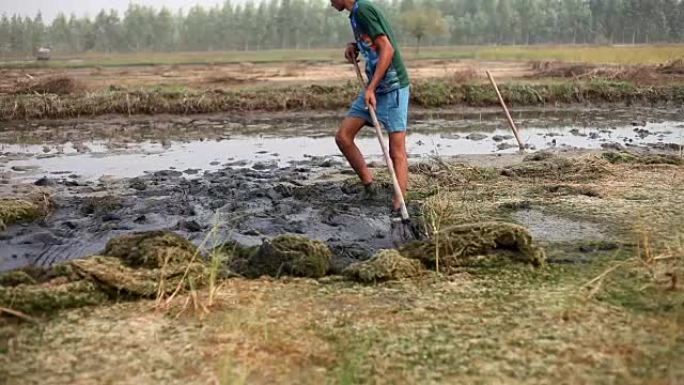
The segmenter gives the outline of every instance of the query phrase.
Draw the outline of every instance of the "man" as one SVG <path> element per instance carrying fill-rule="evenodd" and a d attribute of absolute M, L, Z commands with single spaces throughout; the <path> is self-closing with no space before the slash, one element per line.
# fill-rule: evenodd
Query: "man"
<path fill-rule="evenodd" d="M 366 105 L 373 107 L 381 124 L 389 134 L 389 148 L 395 171 L 401 190 L 405 196 L 408 183 L 408 163 L 405 144 L 409 96 L 409 78 L 391 27 L 381 11 L 368 0 L 331 0 L 331 5 L 341 13 L 344 9 L 350 12 L 349 16 L 356 41 L 348 44 L 345 53 L 346 59 L 351 63 L 357 60 L 359 52 L 363 54 L 366 64 L 365 69 L 369 82 L 366 88 L 353 103 L 346 117 L 341 124 L 336 135 L 336 143 L 361 180 L 367 193 L 373 192 L 373 176 L 366 164 L 362 154 L 354 142 L 356 136 L 364 125 L 372 125 L 370 114 Z M 399 196 L 393 196 L 393 212 L 398 213 L 400 206 Z"/>

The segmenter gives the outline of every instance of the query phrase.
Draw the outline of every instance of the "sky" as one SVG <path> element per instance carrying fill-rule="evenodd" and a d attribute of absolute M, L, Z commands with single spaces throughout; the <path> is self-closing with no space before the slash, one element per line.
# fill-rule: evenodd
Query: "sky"
<path fill-rule="evenodd" d="M 127 8 L 129 3 L 135 3 L 143 5 L 154 6 L 159 8 L 165 6 L 174 12 L 181 8 L 186 10 L 197 4 L 207 7 L 223 3 L 223 0 L 90 0 L 86 1 L 80 0 L 0 0 L 0 15 L 4 13 L 8 15 L 19 14 L 26 16 L 34 17 L 39 10 L 42 12 L 43 20 L 47 22 L 51 22 L 60 11 L 67 15 L 74 13 L 78 16 L 88 15 L 92 18 L 102 9 L 114 9 L 118 11 L 121 16 Z M 243 3 L 246 0 L 231 0 L 233 4 Z"/>

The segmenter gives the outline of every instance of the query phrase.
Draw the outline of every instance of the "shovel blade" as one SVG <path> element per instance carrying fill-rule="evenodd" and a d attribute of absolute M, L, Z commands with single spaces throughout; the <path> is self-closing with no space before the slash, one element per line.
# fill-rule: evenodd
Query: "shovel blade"
<path fill-rule="evenodd" d="M 399 247 L 405 244 L 422 239 L 419 229 L 409 220 L 396 219 L 391 221 L 390 232 L 391 239 L 395 246 L 395 247 Z"/>

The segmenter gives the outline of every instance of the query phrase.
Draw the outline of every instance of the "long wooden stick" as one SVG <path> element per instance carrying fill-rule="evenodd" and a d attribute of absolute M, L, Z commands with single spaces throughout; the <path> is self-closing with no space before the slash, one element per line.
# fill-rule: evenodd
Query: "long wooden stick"
<path fill-rule="evenodd" d="M 504 111 L 509 125 L 512 130 L 517 141 L 519 145 L 519 148 L 522 152 L 525 148 L 520 137 L 516 126 L 511 116 L 502 96 L 496 83 L 492 75 L 489 71 L 485 71 L 489 79 L 497 94 L 498 99 L 500 104 Z"/>
<path fill-rule="evenodd" d="M 5 313 L 30 322 L 34 322 L 35 324 L 36 320 L 35 319 L 19 311 L 3 307 L 0 307 L 0 314 Z"/>
<path fill-rule="evenodd" d="M 382 128 L 377 118 L 375 110 L 370 104 L 368 107 L 376 133 L 376 135 L 380 143 L 395 193 L 399 199 L 401 207 L 400 206 L 402 221 L 409 221 L 409 216 L 403 195 L 396 175 L 391 157 L 390 157 L 389 152 L 382 133 Z M 366 84 L 361 73 L 358 63 L 354 59 L 354 65 L 359 82 L 365 89 Z"/>

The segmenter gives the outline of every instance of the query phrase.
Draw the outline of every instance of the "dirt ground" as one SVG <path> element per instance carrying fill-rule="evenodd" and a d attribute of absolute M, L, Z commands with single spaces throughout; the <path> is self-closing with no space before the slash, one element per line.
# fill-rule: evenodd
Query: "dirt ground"
<path fill-rule="evenodd" d="M 39 78 L 58 75 L 73 77 L 88 90 L 93 91 L 121 87 L 133 89 L 144 87 L 160 86 L 165 87 L 183 87 L 195 89 L 227 89 L 249 86 L 265 86 L 296 84 L 322 84 L 355 81 L 355 75 L 351 66 L 347 64 L 309 63 L 295 63 L 254 64 L 250 63 L 217 65 L 183 65 L 81 68 L 71 69 L 44 69 L 0 70 L 0 93 L 6 92 L 33 77 Z M 484 69 L 489 69 L 496 76 L 502 78 L 520 78 L 533 73 L 531 66 L 523 62 L 492 62 L 431 60 L 411 62 L 409 66 L 410 76 L 414 79 L 457 76 L 464 73 L 470 79 L 473 71 L 480 72 L 479 76 L 484 77 Z"/>
<path fill-rule="evenodd" d="M 78 82 L 78 92 L 88 91 L 92 92 L 124 89 L 133 90 L 144 88 L 208 90 L 226 90 L 249 87 L 266 88 L 274 86 L 320 84 L 334 84 L 357 81 L 350 65 L 339 63 L 311 62 L 292 62 L 288 63 L 250 63 L 211 65 L 174 65 L 72 68 L 68 69 L 0 69 L 0 93 L 11 93 L 39 79 L 54 77 L 67 77 Z M 485 70 L 489 70 L 495 78 L 502 81 L 533 82 L 542 79 L 566 80 L 570 79 L 585 80 L 595 78 L 631 81 L 641 84 L 667 84 L 684 81 L 684 66 L 680 61 L 658 66 L 609 66 L 554 62 L 492 61 L 466 60 L 417 60 L 406 63 L 412 81 L 440 78 L 466 82 L 486 82 Z"/>

